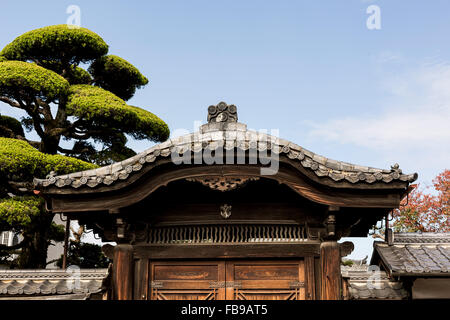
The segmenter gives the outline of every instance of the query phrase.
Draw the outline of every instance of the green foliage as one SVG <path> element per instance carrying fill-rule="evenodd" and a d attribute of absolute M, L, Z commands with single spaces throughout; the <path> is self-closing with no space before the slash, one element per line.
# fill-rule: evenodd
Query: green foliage
<path fill-rule="evenodd" d="M 92 78 L 90 74 L 85 70 L 79 67 L 72 67 L 71 75 L 70 76 L 69 80 L 70 84 L 90 84 L 92 80 Z"/>
<path fill-rule="evenodd" d="M 99 245 L 74 241 L 70 241 L 67 258 L 67 266 L 77 266 L 81 268 L 107 268 L 110 262 L 110 261 L 103 253 Z M 61 256 L 57 263 L 57 267 L 62 267 L 62 263 L 63 257 Z"/>
<path fill-rule="evenodd" d="M 80 67 L 73 65 L 64 65 L 61 61 L 53 60 L 47 61 L 49 60 L 44 60 L 39 62 L 40 66 L 53 71 L 62 76 L 71 84 L 90 84 L 92 81 L 92 77 L 87 71 Z"/>
<path fill-rule="evenodd" d="M 85 162 L 78 159 L 68 157 L 60 155 L 52 155 L 41 153 L 26 142 L 21 140 L 6 138 L 0 138 L 0 176 L 17 177 L 24 181 L 32 179 L 34 177 L 38 177 L 42 178 L 52 171 L 54 171 L 58 174 L 63 174 L 96 168 L 97 165 Z"/>
<path fill-rule="evenodd" d="M 69 86 L 69 83 L 62 77 L 50 70 L 48 70 L 33 63 L 29 63 L 20 61 L 7 61 L 0 63 L 0 95 L 13 98 L 14 99 L 19 95 L 23 100 L 23 97 L 29 97 L 33 101 L 35 97 L 50 98 L 52 99 L 66 93 Z"/>
<path fill-rule="evenodd" d="M 32 222 L 32 217 L 37 215 L 41 212 L 41 208 L 43 204 L 43 199 L 35 196 L 24 196 L 22 197 L 18 196 L 12 198 L 0 199 L 0 230 L 20 230 L 28 225 Z"/>
<path fill-rule="evenodd" d="M 93 122 L 95 127 L 99 127 L 103 126 L 105 129 L 118 128 L 119 131 L 130 134 L 137 139 L 149 139 L 157 141 L 163 141 L 167 139 L 170 133 L 167 124 L 151 112 L 145 110 L 137 107 L 127 105 L 124 101 L 112 93 L 98 87 L 86 85 L 72 85 L 69 90 L 69 94 L 66 109 L 68 115 L 75 116 L 84 120 Z"/>
<path fill-rule="evenodd" d="M 135 112 L 144 120 L 145 120 L 144 125 L 140 128 L 144 134 L 138 131 L 136 132 L 131 132 L 132 136 L 137 139 L 145 139 L 149 137 L 156 137 L 152 140 L 159 141 L 163 141 L 167 140 L 170 134 L 170 131 L 167 124 L 154 114 L 148 111 L 138 107 L 129 105 L 130 108 Z"/>
<path fill-rule="evenodd" d="M 27 32 L 18 37 L 5 47 L 0 54 L 4 56 L 9 60 L 20 60 L 24 61 L 33 60 L 61 60 L 66 61 L 71 64 L 76 64 L 80 62 L 88 62 L 108 53 L 108 46 L 100 36 L 93 32 L 85 28 L 71 28 L 65 24 L 60 25 L 55 25 L 37 29 Z"/>
<path fill-rule="evenodd" d="M 349 260 L 343 260 L 342 258 L 341 263 L 341 265 L 346 266 L 351 266 L 355 263 L 353 261 L 348 259 Z"/>
<path fill-rule="evenodd" d="M 114 55 L 110 55 L 106 56 L 103 56 L 94 61 L 88 70 L 92 75 L 95 80 L 95 84 L 114 93 L 119 97 L 125 100 L 129 100 L 134 94 L 137 88 L 140 88 L 148 83 L 148 79 L 140 73 L 138 69 L 124 59 Z"/>
<path fill-rule="evenodd" d="M 0 56 L 0 62 L 2 62 L 7 61 L 6 57 L 5 57 L 1 55 Z"/>
<path fill-rule="evenodd" d="M 7 116 L 0 115 L 0 137 L 6 137 L 10 138 L 18 136 L 20 136 L 24 137 L 25 135 L 21 124 L 17 119 Z"/>
<path fill-rule="evenodd" d="M 57 223 L 52 222 L 48 231 L 48 238 L 56 242 L 60 242 L 64 241 L 65 237 L 65 226 L 56 224 Z"/>
<path fill-rule="evenodd" d="M 56 25 L 33 30 L 18 37 L 4 48 L 0 54 L 0 92 L 3 102 L 26 111 L 27 115 L 22 121 L 22 125 L 28 130 L 36 130 L 41 140 L 36 143 L 41 151 L 50 154 L 56 154 L 60 152 L 83 159 L 89 159 L 103 164 L 121 160 L 135 153 L 123 143 L 111 142 L 109 137 L 116 134 L 128 134 L 137 139 L 147 139 L 155 141 L 165 141 L 169 136 L 168 125 L 152 113 L 140 108 L 127 105 L 123 99 L 127 100 L 132 97 L 136 89 L 148 84 L 148 79 L 140 73 L 138 69 L 124 59 L 114 55 L 107 55 L 108 47 L 100 36 L 84 28 L 72 28 L 66 25 Z M 74 141 L 75 145 L 71 150 L 60 148 L 61 139 Z M 0 130 L 0 136 L 16 138 L 4 125 Z M 88 71 L 77 66 L 81 63 L 93 62 Z M 102 146 L 101 150 L 95 147 L 93 142 Z M 90 154 L 82 154 L 86 150 Z"/>
<path fill-rule="evenodd" d="M 122 133 L 118 132 L 113 132 L 108 136 L 103 138 L 102 143 L 103 141 L 104 147 L 100 150 L 96 150 L 93 145 L 88 142 L 84 141 L 77 141 L 75 144 L 73 149 L 80 154 L 79 159 L 83 160 L 88 162 L 95 163 L 102 166 L 110 164 L 124 160 L 136 155 L 136 152 L 126 146 L 127 140 L 126 136 Z"/>

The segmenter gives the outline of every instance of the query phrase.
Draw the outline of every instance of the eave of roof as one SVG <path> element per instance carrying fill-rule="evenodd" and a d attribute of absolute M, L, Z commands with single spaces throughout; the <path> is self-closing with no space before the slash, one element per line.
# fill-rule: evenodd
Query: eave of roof
<path fill-rule="evenodd" d="M 341 266 L 341 273 L 344 280 L 347 283 L 349 296 L 346 298 L 351 299 L 361 300 L 372 299 L 395 300 L 408 298 L 408 292 L 405 290 L 401 281 L 396 281 L 390 280 L 384 271 L 375 270 L 366 265 L 355 265 L 351 266 Z"/>
<path fill-rule="evenodd" d="M 400 277 L 408 276 L 409 277 L 422 277 L 426 276 L 441 277 L 450 277 L 450 233 L 394 233 L 394 242 L 391 246 L 384 242 L 374 242 L 374 255 L 377 254 L 380 258 L 391 276 Z"/>
<path fill-rule="evenodd" d="M 108 269 L 69 269 L 67 270 L 53 270 L 49 269 L 37 270 L 0 270 L 0 298 L 11 296 L 29 296 L 44 295 L 48 296 L 57 295 L 89 294 L 101 292 L 103 280 L 108 276 Z"/>
<path fill-rule="evenodd" d="M 202 126 L 198 132 L 175 138 L 154 146 L 126 160 L 96 169 L 57 176 L 49 176 L 45 179 L 34 179 L 36 188 L 44 190 L 55 186 L 62 190 L 70 188 L 75 189 L 85 186 L 92 188 L 103 186 L 109 186 L 119 181 L 125 180 L 131 175 L 142 170 L 145 165 L 153 163 L 170 156 L 172 152 L 182 152 L 191 151 L 195 152 L 222 147 L 227 150 L 255 148 L 259 151 L 269 150 L 273 153 L 283 155 L 301 164 L 302 167 L 308 170 L 320 179 L 328 179 L 338 186 L 343 183 L 371 185 L 381 183 L 386 186 L 395 182 L 411 183 L 417 179 L 417 173 L 404 175 L 397 165 L 387 170 L 361 166 L 329 159 L 307 150 L 291 142 L 264 133 L 248 130 L 245 124 L 230 122 L 224 123 L 209 123 Z"/>

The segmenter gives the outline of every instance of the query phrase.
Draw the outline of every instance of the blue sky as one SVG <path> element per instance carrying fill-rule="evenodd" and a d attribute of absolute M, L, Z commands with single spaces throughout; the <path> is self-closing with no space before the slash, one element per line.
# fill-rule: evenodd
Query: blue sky
<path fill-rule="evenodd" d="M 152 111 L 168 123 L 172 131 L 182 128 L 192 131 L 195 120 L 206 121 L 206 107 L 223 100 L 238 106 L 239 120 L 253 129 L 279 129 L 280 135 L 312 151 L 333 159 L 382 168 L 388 168 L 397 161 L 405 173 L 418 172 L 421 184 L 431 184 L 431 179 L 450 165 L 450 18 L 450 2 L 445 0 L 423 1 L 371 1 L 367 0 L 325 1 L 147 1 L 16 1 L 1 0 L 0 48 L 24 32 L 48 25 L 67 23 L 66 7 L 77 4 L 81 10 L 81 25 L 99 34 L 110 46 L 109 53 L 119 55 L 137 66 L 150 80 L 149 85 L 138 91 L 130 103 Z M 381 13 L 381 30 L 368 30 L 366 8 L 377 4 Z M 353 257 L 358 258 L 370 255 L 371 240 L 358 240 Z M 148 141 L 132 141 L 130 145 L 138 152 L 152 145 Z M 0 103 L 0 113 L 21 117 L 21 113 Z"/>

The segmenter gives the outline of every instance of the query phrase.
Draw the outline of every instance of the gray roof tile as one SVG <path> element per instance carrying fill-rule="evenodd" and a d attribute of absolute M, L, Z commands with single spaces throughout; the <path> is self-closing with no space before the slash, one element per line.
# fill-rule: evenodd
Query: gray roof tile
<path fill-rule="evenodd" d="M 450 233 L 394 233 L 394 244 L 389 246 L 386 242 L 375 242 L 374 245 L 376 251 L 391 273 L 395 275 L 416 275 L 420 274 L 427 275 L 435 275 L 450 276 Z"/>
<path fill-rule="evenodd" d="M 245 149 L 257 147 L 264 150 L 268 147 L 260 147 L 261 143 L 272 142 L 268 149 L 275 154 L 281 153 L 296 161 L 322 179 L 330 179 L 336 182 L 364 183 L 369 184 L 381 181 L 388 183 L 395 181 L 411 182 L 417 179 L 417 174 L 408 175 L 402 174 L 398 167 L 394 166 L 389 170 L 385 170 L 355 165 L 330 159 L 316 154 L 286 140 L 260 132 L 247 130 L 245 124 L 237 123 L 209 123 L 202 126 L 198 132 L 175 138 L 154 146 L 126 160 L 100 168 L 61 176 L 51 177 L 47 179 L 35 179 L 35 186 L 46 188 L 55 185 L 59 188 L 79 188 L 86 184 L 90 188 L 102 185 L 110 185 L 119 179 L 122 180 L 126 179 L 134 173 L 139 171 L 148 163 L 152 163 L 162 157 L 169 157 L 172 151 L 178 150 L 182 147 L 186 150 L 193 150 L 197 152 L 203 149 L 217 146 L 231 148 L 232 146 L 227 140 L 236 140 L 236 146 Z"/>
<path fill-rule="evenodd" d="M 361 300 L 366 299 L 379 299 L 388 300 L 395 299 L 395 300 L 408 298 L 408 293 L 403 287 L 402 282 L 390 280 L 384 271 L 369 269 L 369 265 L 355 265 L 351 266 L 342 266 L 341 271 L 343 279 L 347 285 L 348 289 L 348 295 L 345 299 Z"/>
<path fill-rule="evenodd" d="M 108 276 L 108 269 L 84 269 L 78 270 L 74 269 L 62 270 L 53 270 L 45 269 L 43 270 L 0 270 L 0 298 L 7 296 L 28 295 L 61 295 L 75 293 L 97 293 L 101 291 L 104 279 Z"/>

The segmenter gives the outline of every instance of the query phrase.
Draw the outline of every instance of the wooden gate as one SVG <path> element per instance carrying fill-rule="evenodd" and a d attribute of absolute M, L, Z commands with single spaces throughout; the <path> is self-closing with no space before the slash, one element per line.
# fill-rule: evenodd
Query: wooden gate
<path fill-rule="evenodd" d="M 305 271 L 304 260 L 290 260 L 288 261 L 206 261 L 178 262 L 168 261 L 164 262 L 156 261 L 150 263 L 150 299 L 155 300 L 272 300 L 305 300 Z"/>

